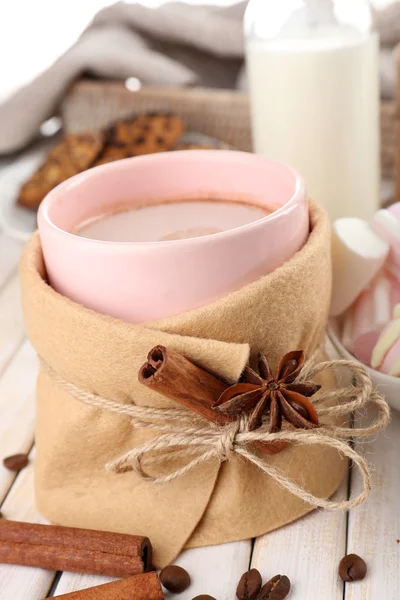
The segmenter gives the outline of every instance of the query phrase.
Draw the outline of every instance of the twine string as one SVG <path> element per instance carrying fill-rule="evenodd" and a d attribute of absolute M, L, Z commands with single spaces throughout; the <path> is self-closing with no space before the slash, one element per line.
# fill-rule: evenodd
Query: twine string
<path fill-rule="evenodd" d="M 371 475 L 366 461 L 348 443 L 350 439 L 370 436 L 385 428 L 391 419 L 388 404 L 374 389 L 368 372 L 362 364 L 346 360 L 333 360 L 316 364 L 313 356 L 303 368 L 297 381 L 308 381 L 324 371 L 346 368 L 351 376 L 351 382 L 348 386 L 324 392 L 320 392 L 315 401 L 322 426 L 311 430 L 295 429 L 286 426 L 278 433 L 269 433 L 269 417 L 264 415 L 262 427 L 254 431 L 248 431 L 248 415 L 243 415 L 236 421 L 223 426 L 218 426 L 185 409 L 158 409 L 130 404 L 122 404 L 81 389 L 58 374 L 42 360 L 42 367 L 60 389 L 82 403 L 130 417 L 135 428 L 150 429 L 159 432 L 156 436 L 113 460 L 106 465 L 106 470 L 118 473 L 133 470 L 144 480 L 159 484 L 166 484 L 184 477 L 188 472 L 205 463 L 214 461 L 220 464 L 237 456 L 242 457 L 291 493 L 312 506 L 335 510 L 348 510 L 364 502 L 371 490 Z M 362 481 L 362 490 L 356 497 L 338 502 L 316 497 L 289 478 L 253 448 L 255 442 L 270 443 L 280 441 L 299 446 L 311 446 L 318 445 L 334 449 L 347 458 L 360 470 Z M 371 425 L 358 429 L 331 424 L 339 417 L 347 417 L 357 409 L 364 408 L 369 404 L 378 407 L 378 415 Z M 171 471 L 165 474 L 151 475 L 148 471 L 172 461 L 183 465 L 178 467 L 174 465 Z"/>

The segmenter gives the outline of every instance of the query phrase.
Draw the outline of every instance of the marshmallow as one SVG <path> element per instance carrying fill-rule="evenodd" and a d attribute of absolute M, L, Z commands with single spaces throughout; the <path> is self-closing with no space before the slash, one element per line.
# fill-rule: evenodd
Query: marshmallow
<path fill-rule="evenodd" d="M 372 354 L 382 332 L 391 320 L 394 308 L 400 301 L 400 283 L 388 273 L 384 271 L 376 277 L 368 288 L 361 294 L 345 316 L 342 333 L 342 343 L 356 358 L 367 364 L 371 364 Z"/>
<path fill-rule="evenodd" d="M 387 325 L 381 334 L 375 346 L 372 354 L 371 365 L 374 369 L 379 369 L 380 371 L 397 377 L 400 376 L 400 319 L 396 318 Z"/>
<path fill-rule="evenodd" d="M 333 275 L 333 288 L 330 312 L 330 316 L 337 316 L 343 313 L 352 305 L 355 300 L 382 268 L 389 253 L 389 244 L 374 231 L 367 222 L 359 218 L 343 218 L 335 221 L 333 226 L 332 247 Z"/>
<path fill-rule="evenodd" d="M 390 244 L 390 248 L 389 263 L 393 263 L 394 273 L 396 276 L 400 275 L 400 203 L 396 203 L 386 209 L 379 210 L 375 215 L 373 221 L 373 227 L 378 234 Z"/>

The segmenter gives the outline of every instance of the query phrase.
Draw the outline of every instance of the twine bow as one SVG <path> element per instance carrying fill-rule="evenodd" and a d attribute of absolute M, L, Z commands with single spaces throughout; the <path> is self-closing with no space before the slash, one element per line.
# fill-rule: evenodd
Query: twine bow
<path fill-rule="evenodd" d="M 349 386 L 321 393 L 314 399 L 321 425 L 319 428 L 308 430 L 286 428 L 277 433 L 268 433 L 268 417 L 264 417 L 263 425 L 254 431 L 248 431 L 248 416 L 242 416 L 236 421 L 220 427 L 184 409 L 156 409 L 118 403 L 83 390 L 59 376 L 49 365 L 44 364 L 45 371 L 61 389 L 79 401 L 92 406 L 130 417 L 134 427 L 155 430 L 162 433 L 108 463 L 105 469 L 118 473 L 133 469 L 142 479 L 159 484 L 164 484 L 180 478 L 196 467 L 210 461 L 216 461 L 220 464 L 237 456 L 243 457 L 294 495 L 313 506 L 335 510 L 348 510 L 364 502 L 371 490 L 371 477 L 367 462 L 348 444 L 351 439 L 370 436 L 385 428 L 391 419 L 388 404 L 374 389 L 368 372 L 362 364 L 346 360 L 332 360 L 315 365 L 312 359 L 303 368 L 298 381 L 309 381 L 321 372 L 339 368 L 348 368 L 352 377 L 352 382 Z M 345 501 L 336 502 L 316 497 L 288 478 L 267 459 L 263 458 L 251 447 L 254 442 L 268 442 L 283 441 L 295 445 L 318 445 L 333 448 L 353 462 L 359 469 L 362 477 L 363 487 L 360 495 Z M 363 428 L 340 427 L 330 424 L 340 417 L 345 418 L 358 409 L 364 408 L 369 404 L 375 405 L 379 410 L 377 418 L 370 426 Z M 148 473 L 148 468 L 164 465 L 169 461 L 182 461 L 183 465 L 166 474 L 154 476 Z"/>

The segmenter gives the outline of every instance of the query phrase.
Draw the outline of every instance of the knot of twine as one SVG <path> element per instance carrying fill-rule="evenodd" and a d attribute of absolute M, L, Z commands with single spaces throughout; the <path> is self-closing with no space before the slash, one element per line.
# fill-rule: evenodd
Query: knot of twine
<path fill-rule="evenodd" d="M 243 457 L 291 493 L 312 506 L 334 510 L 349 510 L 365 501 L 371 490 L 371 476 L 366 460 L 352 448 L 349 442 L 354 439 L 370 436 L 385 428 L 391 419 L 388 404 L 374 389 L 368 372 L 362 364 L 347 360 L 333 360 L 316 364 L 312 358 L 303 368 L 297 381 L 309 381 L 323 371 L 341 368 L 349 369 L 352 381 L 348 386 L 320 393 L 314 400 L 321 423 L 320 427 L 310 430 L 294 429 L 287 426 L 278 433 L 269 433 L 269 418 L 265 416 L 261 427 L 252 432 L 248 430 L 248 415 L 243 415 L 236 421 L 220 427 L 185 409 L 157 409 L 129 404 L 122 404 L 81 389 L 61 377 L 47 364 L 42 362 L 43 369 L 61 389 L 82 403 L 130 417 L 134 427 L 155 430 L 162 433 L 143 444 L 130 450 L 106 465 L 106 470 L 118 473 L 133 470 L 143 479 L 158 484 L 164 484 L 181 478 L 194 468 L 209 461 L 217 461 L 220 465 L 236 456 Z M 354 498 L 338 502 L 316 497 L 290 479 L 267 459 L 261 457 L 251 446 L 256 442 L 278 442 L 286 442 L 294 446 L 323 446 L 337 450 L 341 455 L 348 458 L 360 471 L 363 485 L 360 494 Z M 369 403 L 378 407 L 378 415 L 372 424 L 364 428 L 345 427 L 333 425 L 341 416 L 344 420 L 358 409 L 365 408 Z M 148 473 L 148 469 L 161 464 L 165 465 L 168 461 L 180 461 L 183 466 L 175 467 L 170 473 L 155 476 Z"/>
<path fill-rule="evenodd" d="M 221 463 L 230 460 L 233 456 L 236 450 L 236 443 L 237 437 L 243 427 L 242 420 L 237 420 L 228 426 L 223 428 L 224 430 L 223 434 L 219 436 L 216 440 L 216 451 L 219 459 Z"/>

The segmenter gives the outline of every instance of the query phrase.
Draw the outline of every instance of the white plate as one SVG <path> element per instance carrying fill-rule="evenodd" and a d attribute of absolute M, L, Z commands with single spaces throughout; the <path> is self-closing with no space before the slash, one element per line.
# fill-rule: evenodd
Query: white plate
<path fill-rule="evenodd" d="M 16 158 L 12 163 L 0 170 L 0 229 L 12 238 L 21 241 L 27 241 L 37 226 L 36 212 L 24 208 L 16 204 L 19 188 L 40 164 L 44 159 L 50 148 L 54 145 L 54 141 L 46 141 L 40 143 L 32 149 L 23 153 L 20 157 Z"/>
<path fill-rule="evenodd" d="M 400 411 L 400 378 L 394 377 L 377 371 L 365 365 L 371 377 L 375 387 L 377 388 L 382 395 L 384 395 L 389 405 L 395 410 Z M 339 329 L 337 323 L 332 319 L 329 325 L 328 332 L 329 337 L 336 349 L 339 355 L 346 359 L 358 362 L 356 358 L 348 352 L 341 342 L 339 336 Z"/>
<path fill-rule="evenodd" d="M 30 211 L 16 204 L 15 200 L 16 196 L 14 191 L 10 190 L 8 194 L 3 194 L 3 187 L 0 179 L 0 229 L 7 235 L 16 240 L 24 242 L 28 240 L 37 227 L 36 212 Z"/>

